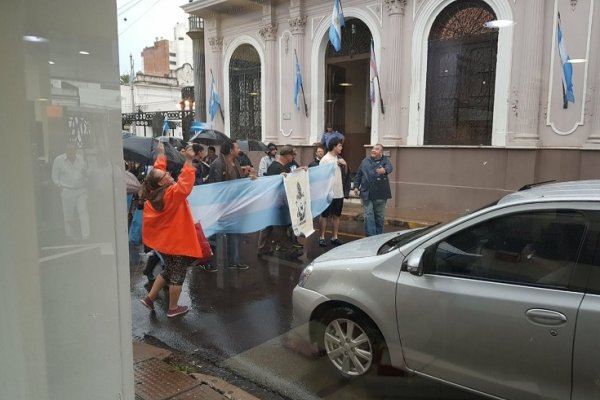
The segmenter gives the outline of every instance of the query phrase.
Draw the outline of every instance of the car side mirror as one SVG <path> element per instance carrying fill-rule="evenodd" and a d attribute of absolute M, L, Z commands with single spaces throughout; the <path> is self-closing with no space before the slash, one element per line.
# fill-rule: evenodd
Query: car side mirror
<path fill-rule="evenodd" d="M 425 248 L 417 248 L 409 255 L 406 261 L 407 271 L 412 274 L 418 276 L 423 276 L 423 255 L 425 252 Z"/>

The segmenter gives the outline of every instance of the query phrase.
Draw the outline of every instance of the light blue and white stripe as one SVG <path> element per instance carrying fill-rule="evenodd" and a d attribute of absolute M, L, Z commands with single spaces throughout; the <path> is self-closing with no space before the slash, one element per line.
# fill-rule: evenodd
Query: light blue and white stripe
<path fill-rule="evenodd" d="M 329 30 L 329 37 L 330 41 L 336 52 L 340 51 L 342 47 L 342 42 L 341 27 L 345 26 L 345 21 L 343 13 L 340 2 L 340 0 L 335 0 L 333 9 L 332 13 L 332 17 L 331 24 Z"/>
<path fill-rule="evenodd" d="M 566 49 L 565 39 L 562 32 L 561 23 L 560 13 L 559 12 L 557 22 L 557 37 L 558 49 L 563 71 L 565 105 L 568 102 L 574 103 L 575 101 L 574 93 L 573 88 L 573 67 Z"/>
<path fill-rule="evenodd" d="M 196 186 L 188 198 L 194 220 L 201 223 L 206 237 L 219 233 L 251 233 L 272 225 L 285 225 L 290 224 L 289 210 L 285 198 L 285 192 L 282 175 L 261 177 L 255 180 L 243 179 Z M 334 176 L 333 171 L 334 164 L 309 168 L 309 179 L 312 215 L 316 216 L 323 212 L 331 202 Z"/>

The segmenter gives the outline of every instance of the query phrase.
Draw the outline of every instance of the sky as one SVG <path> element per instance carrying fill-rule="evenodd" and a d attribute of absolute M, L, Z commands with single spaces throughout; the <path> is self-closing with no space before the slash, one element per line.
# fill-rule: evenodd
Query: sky
<path fill-rule="evenodd" d="M 133 55 L 135 72 L 142 70 L 141 53 L 144 47 L 153 46 L 156 37 L 173 40 L 174 25 L 178 22 L 183 22 L 187 21 L 187 15 L 179 6 L 186 4 L 188 0 L 117 0 L 119 43 L 119 70 L 121 74 L 129 73 L 130 66 L 129 55 Z"/>

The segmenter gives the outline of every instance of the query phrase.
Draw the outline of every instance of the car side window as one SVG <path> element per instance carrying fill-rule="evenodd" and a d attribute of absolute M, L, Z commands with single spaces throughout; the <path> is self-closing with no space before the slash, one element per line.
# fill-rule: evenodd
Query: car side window
<path fill-rule="evenodd" d="M 580 212 L 567 210 L 546 211 L 517 213 L 492 219 L 468 228 L 450 236 L 427 249 L 425 260 L 425 273 L 473 278 L 519 284 L 564 288 L 568 287 L 586 227 L 586 218 Z"/>

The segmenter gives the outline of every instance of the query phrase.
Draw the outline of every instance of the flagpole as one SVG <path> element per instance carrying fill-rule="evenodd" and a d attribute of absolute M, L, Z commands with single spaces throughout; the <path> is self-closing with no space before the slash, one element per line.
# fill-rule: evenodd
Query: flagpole
<path fill-rule="evenodd" d="M 381 89 L 380 85 L 379 76 L 377 76 L 377 80 L 379 93 L 380 101 L 381 113 L 384 114 L 385 114 L 385 109 L 383 100 L 381 94 Z"/>
<path fill-rule="evenodd" d="M 219 108 L 220 114 L 222 118 L 224 124 L 224 113 L 221 107 L 221 103 L 219 101 Z M 211 77 L 214 82 L 214 77 L 212 69 L 210 69 Z"/>
<path fill-rule="evenodd" d="M 303 99 L 305 111 L 305 115 L 308 119 L 308 110 L 304 92 L 303 83 L 301 79 L 300 85 Z M 296 57 L 296 62 L 298 65 L 298 59 L 296 49 L 294 49 L 295 59 Z"/>

